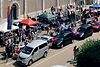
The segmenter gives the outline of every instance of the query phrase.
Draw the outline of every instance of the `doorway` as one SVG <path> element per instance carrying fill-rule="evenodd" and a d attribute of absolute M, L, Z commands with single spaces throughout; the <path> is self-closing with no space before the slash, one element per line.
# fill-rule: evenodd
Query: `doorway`
<path fill-rule="evenodd" d="M 18 19 L 18 5 L 16 3 L 12 5 L 13 17 L 14 20 Z"/>

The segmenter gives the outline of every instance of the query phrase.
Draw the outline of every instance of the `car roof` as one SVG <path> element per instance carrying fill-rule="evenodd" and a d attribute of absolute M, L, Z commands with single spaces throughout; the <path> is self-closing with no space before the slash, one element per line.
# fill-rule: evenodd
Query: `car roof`
<path fill-rule="evenodd" d="M 40 37 L 44 37 L 49 39 L 53 38 L 53 37 L 46 35 L 44 35 Z"/>
<path fill-rule="evenodd" d="M 35 48 L 40 45 L 47 42 L 47 41 L 39 39 L 38 40 L 34 40 L 26 46 L 30 47 Z"/>

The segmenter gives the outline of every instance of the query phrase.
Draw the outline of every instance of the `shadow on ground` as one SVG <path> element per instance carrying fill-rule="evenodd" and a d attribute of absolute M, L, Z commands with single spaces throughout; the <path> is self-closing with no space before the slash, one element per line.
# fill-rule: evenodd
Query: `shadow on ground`
<path fill-rule="evenodd" d="M 73 59 L 69 60 L 66 62 L 69 63 L 76 67 L 77 67 L 77 61 L 76 61 Z"/>

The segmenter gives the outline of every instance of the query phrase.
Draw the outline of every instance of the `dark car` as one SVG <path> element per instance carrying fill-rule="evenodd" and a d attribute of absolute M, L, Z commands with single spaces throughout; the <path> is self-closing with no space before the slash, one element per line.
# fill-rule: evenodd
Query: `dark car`
<path fill-rule="evenodd" d="M 100 30 L 100 23 L 99 22 L 95 22 L 97 23 L 92 24 L 92 26 L 94 30 L 94 32 L 99 32 Z"/>
<path fill-rule="evenodd" d="M 93 29 L 91 25 L 89 25 L 85 24 L 87 25 L 83 25 L 77 29 L 77 33 L 75 37 L 75 39 L 84 39 L 89 36 L 92 36 L 93 32 Z"/>
<path fill-rule="evenodd" d="M 67 44 L 74 42 L 73 41 L 73 34 L 70 32 L 63 32 L 55 36 L 56 40 L 53 42 L 52 47 L 57 48 L 61 48 Z"/>

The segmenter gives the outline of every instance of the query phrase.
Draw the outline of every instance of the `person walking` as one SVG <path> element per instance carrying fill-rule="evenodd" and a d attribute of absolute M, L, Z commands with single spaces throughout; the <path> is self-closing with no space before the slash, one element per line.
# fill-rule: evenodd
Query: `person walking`
<path fill-rule="evenodd" d="M 8 62 L 8 58 L 11 58 L 12 56 L 12 48 L 11 43 L 11 39 L 8 39 L 6 42 L 5 47 L 6 59 L 7 59 L 6 62 Z"/>
<path fill-rule="evenodd" d="M 75 45 L 73 49 L 74 53 L 74 60 L 76 60 L 76 56 L 78 51 L 79 51 L 79 48 Z"/>

